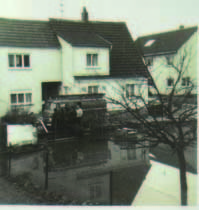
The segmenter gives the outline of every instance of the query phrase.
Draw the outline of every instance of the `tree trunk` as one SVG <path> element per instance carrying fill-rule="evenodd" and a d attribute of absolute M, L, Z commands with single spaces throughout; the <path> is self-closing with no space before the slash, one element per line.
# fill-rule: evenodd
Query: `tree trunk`
<path fill-rule="evenodd" d="M 180 166 L 179 169 L 180 179 L 181 195 L 181 204 L 182 206 L 186 206 L 187 204 L 187 186 L 186 169 L 186 163 L 184 154 L 184 150 L 182 149 L 178 149 L 177 153 L 178 157 L 179 165 Z"/>

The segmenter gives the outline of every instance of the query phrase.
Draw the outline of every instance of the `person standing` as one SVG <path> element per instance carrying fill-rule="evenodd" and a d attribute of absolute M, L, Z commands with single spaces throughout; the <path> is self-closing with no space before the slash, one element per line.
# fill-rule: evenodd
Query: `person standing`
<path fill-rule="evenodd" d="M 76 106 L 76 110 L 75 108 L 76 114 L 76 119 L 78 132 L 81 136 L 81 121 L 83 114 L 83 109 L 81 107 L 81 103 L 78 103 Z"/>

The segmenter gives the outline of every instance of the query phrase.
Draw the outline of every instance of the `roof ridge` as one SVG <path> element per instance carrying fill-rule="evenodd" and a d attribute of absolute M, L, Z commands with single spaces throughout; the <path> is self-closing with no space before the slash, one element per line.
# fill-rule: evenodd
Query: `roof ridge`
<path fill-rule="evenodd" d="M 72 19 L 56 18 L 49 18 L 49 22 L 52 21 L 68 22 L 75 23 L 96 23 L 94 24 L 99 23 L 105 23 L 120 24 L 125 24 L 126 26 L 126 22 L 124 21 L 110 21 L 94 20 L 90 20 L 86 22 L 83 21 L 79 19 Z"/>
<path fill-rule="evenodd" d="M 14 18 L 8 18 L 0 17 L 0 20 L 14 21 L 25 22 L 41 22 L 45 23 L 43 22 L 48 23 L 49 21 L 48 20 L 44 20 L 34 19 L 24 19 L 16 18 L 18 19 Z"/>
<path fill-rule="evenodd" d="M 192 29 L 197 29 L 198 28 L 197 24 L 196 26 L 194 26 L 186 28 L 179 29 L 179 28 L 175 30 L 171 30 L 163 32 L 155 33 L 153 33 L 146 35 L 138 37 L 137 40 L 140 39 L 141 39 L 152 36 L 157 36 L 161 35 L 165 34 L 163 35 L 170 33 L 174 33 L 182 31 L 186 31 Z"/>

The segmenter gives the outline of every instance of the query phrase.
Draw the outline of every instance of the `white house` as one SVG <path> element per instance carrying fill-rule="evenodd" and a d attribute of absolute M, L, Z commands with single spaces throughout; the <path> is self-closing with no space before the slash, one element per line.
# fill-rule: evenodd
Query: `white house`
<path fill-rule="evenodd" d="M 185 28 L 181 25 L 180 28 L 176 30 L 140 37 L 136 40 L 136 44 L 150 72 L 155 83 L 161 94 L 166 95 L 170 93 L 176 80 L 178 75 L 177 71 L 173 68 L 172 63 L 180 69 L 180 65 L 183 63 L 183 74 L 180 80 L 176 89 L 176 94 L 183 94 L 185 89 L 190 88 L 193 83 L 194 87 L 191 93 L 196 95 L 197 87 L 197 68 L 198 52 L 197 54 L 198 46 L 198 28 L 196 27 Z M 183 55 L 185 59 L 183 62 Z"/>
<path fill-rule="evenodd" d="M 47 98 L 63 94 L 102 93 L 111 98 L 121 99 L 121 94 L 125 93 L 127 97 L 131 100 L 137 101 L 137 97 L 141 92 L 143 97 L 147 100 L 148 94 L 148 71 L 137 51 L 132 38 L 124 22 L 111 22 L 89 21 L 86 9 L 84 8 L 82 14 L 82 20 L 78 21 L 59 19 L 51 19 L 47 21 L 4 19 L 0 18 L 0 68 L 1 72 L 0 87 L 1 92 L 0 99 L 0 116 L 4 115 L 11 107 L 25 107 L 35 112 L 41 111 L 42 104 Z M 108 103 L 108 109 L 113 109 L 112 105 Z"/>

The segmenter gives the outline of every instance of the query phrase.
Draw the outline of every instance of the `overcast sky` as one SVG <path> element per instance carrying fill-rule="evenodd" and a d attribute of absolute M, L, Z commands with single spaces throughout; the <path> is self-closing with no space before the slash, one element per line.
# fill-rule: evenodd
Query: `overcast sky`
<path fill-rule="evenodd" d="M 0 0 L 0 17 L 12 18 L 35 19 L 46 19 L 50 17 L 61 17 L 60 6 L 60 2 L 64 2 L 64 11 L 63 18 L 72 19 L 80 19 L 82 7 L 85 5 L 89 13 L 90 20 L 120 21 L 125 21 L 127 24 L 129 29 L 132 34 L 134 39 L 139 36 L 178 28 L 180 24 L 185 26 L 185 27 L 197 25 L 199 24 L 199 0 Z"/>

